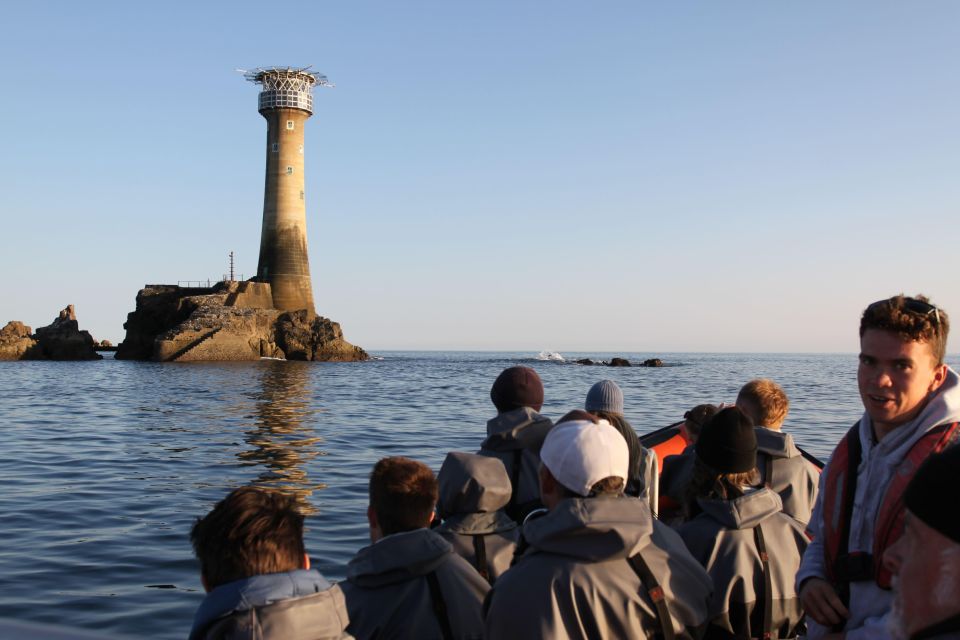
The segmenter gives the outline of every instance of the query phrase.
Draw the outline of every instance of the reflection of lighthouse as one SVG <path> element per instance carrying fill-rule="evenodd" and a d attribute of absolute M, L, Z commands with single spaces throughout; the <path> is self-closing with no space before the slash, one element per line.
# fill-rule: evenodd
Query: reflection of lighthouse
<path fill-rule="evenodd" d="M 309 497 L 315 490 L 324 488 L 323 483 L 311 483 L 305 467 L 314 458 L 322 453 L 319 446 L 323 439 L 314 434 L 310 424 L 317 409 L 312 408 L 307 386 L 311 369 L 307 363 L 285 362 L 264 363 L 261 390 L 252 396 L 256 403 L 255 428 L 247 432 L 245 440 L 253 448 L 237 455 L 242 461 L 266 466 L 254 483 L 274 487 L 296 498 L 303 514 L 313 514 L 317 510 L 309 503 Z"/>
<path fill-rule="evenodd" d="M 304 171 L 304 128 L 306 121 L 312 114 L 312 90 L 315 85 L 325 86 L 329 84 L 323 75 L 306 69 L 268 68 L 245 72 L 245 78 L 264 87 L 259 95 L 259 112 L 268 122 L 264 203 L 260 252 L 256 280 L 271 283 L 274 308 L 289 311 L 306 308 L 311 315 L 315 313 L 307 249 Z"/>

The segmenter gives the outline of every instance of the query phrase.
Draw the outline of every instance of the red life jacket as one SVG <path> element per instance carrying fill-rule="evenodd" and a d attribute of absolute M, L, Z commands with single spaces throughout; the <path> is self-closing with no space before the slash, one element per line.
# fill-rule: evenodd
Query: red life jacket
<path fill-rule="evenodd" d="M 957 423 L 939 425 L 926 432 L 913 446 L 897 468 L 885 491 L 874 527 L 873 552 L 848 552 L 850 526 L 857 481 L 857 472 L 862 455 L 858 421 L 847 433 L 836 448 L 830 461 L 830 469 L 822 494 L 823 534 L 827 575 L 831 582 L 841 587 L 841 596 L 850 582 L 873 580 L 883 589 L 891 589 L 891 572 L 883 567 L 883 552 L 903 535 L 905 511 L 903 501 L 905 489 L 922 462 L 930 455 L 941 452 L 960 432 Z"/>

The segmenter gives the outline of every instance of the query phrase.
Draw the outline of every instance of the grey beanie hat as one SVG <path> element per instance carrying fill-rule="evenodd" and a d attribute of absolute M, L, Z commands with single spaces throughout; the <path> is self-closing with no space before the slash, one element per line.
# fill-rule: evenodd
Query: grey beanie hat
<path fill-rule="evenodd" d="M 611 380 L 602 380 L 592 386 L 587 395 L 585 403 L 585 409 L 590 412 L 601 411 L 619 415 L 623 415 L 624 411 L 624 400 L 622 391 L 616 383 Z"/>

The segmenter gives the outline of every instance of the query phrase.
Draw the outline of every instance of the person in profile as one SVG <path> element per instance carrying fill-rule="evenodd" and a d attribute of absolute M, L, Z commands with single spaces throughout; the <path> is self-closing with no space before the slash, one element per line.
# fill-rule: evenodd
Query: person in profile
<path fill-rule="evenodd" d="M 587 394 L 584 409 L 597 417 L 608 421 L 624 438 L 627 444 L 629 453 L 629 468 L 625 494 L 637 497 L 649 503 L 652 510 L 656 510 L 658 502 L 658 463 L 656 453 L 641 444 L 636 432 L 624 416 L 624 396 L 619 386 L 613 380 L 602 380 L 591 387 Z"/>
<path fill-rule="evenodd" d="M 739 392 L 735 405 L 751 418 L 757 429 L 758 452 L 757 461 L 760 482 L 780 495 L 785 513 L 806 524 L 809 520 L 817 495 L 819 475 L 818 469 L 804 457 L 795 444 L 791 435 L 783 432 L 782 427 L 789 410 L 789 399 L 780 385 L 769 379 L 755 379 L 743 386 Z"/>
<path fill-rule="evenodd" d="M 701 563 L 713 579 L 714 591 L 711 606 L 711 620 L 705 638 L 795 638 L 802 630 L 803 612 L 793 583 L 807 540 L 802 523 L 784 513 L 779 495 L 768 487 L 757 488 L 757 434 L 751 419 L 736 407 L 729 407 L 718 412 L 705 424 L 695 445 L 695 463 L 685 505 L 689 517 L 677 530 L 695 558 Z"/>
<path fill-rule="evenodd" d="M 672 524 L 679 524 L 683 519 L 683 503 L 686 496 L 686 488 L 691 479 L 696 456 L 694 447 L 700 434 L 701 428 L 718 410 L 717 406 L 710 404 L 700 404 L 686 412 L 679 430 L 683 440 L 687 443 L 682 453 L 665 457 L 662 472 L 659 479 L 659 503 L 658 516 L 662 521 Z"/>
<path fill-rule="evenodd" d="M 443 522 L 433 530 L 451 543 L 455 552 L 469 562 L 491 584 L 510 567 L 520 533 L 519 527 L 503 510 L 511 496 L 511 484 L 503 465 L 495 458 L 460 452 L 449 452 L 438 475 L 439 488 L 438 513 Z"/>
<path fill-rule="evenodd" d="M 499 639 L 560 638 L 586 638 L 697 637 L 708 619 L 708 604 L 712 588 L 710 578 L 688 551 L 676 533 L 653 519 L 647 503 L 623 494 L 629 467 L 629 450 L 621 434 L 605 420 L 570 419 L 572 411 L 548 433 L 541 449 L 540 490 L 546 512 L 529 516 L 523 527 L 523 537 L 515 564 L 497 580 L 485 603 L 486 637 Z"/>
<path fill-rule="evenodd" d="M 546 435 L 553 425 L 551 420 L 539 414 L 544 400 L 544 389 L 539 375 L 531 367 L 515 366 L 506 369 L 497 377 L 490 391 L 490 396 L 498 415 L 487 422 L 487 435 L 478 454 L 498 458 L 507 470 L 511 483 L 511 498 L 504 510 L 516 523 L 522 523 L 527 514 L 542 506 L 539 499 L 538 470 L 540 461 L 538 453 Z"/>
<path fill-rule="evenodd" d="M 930 456 L 910 482 L 904 495 L 906 511 L 904 535 L 888 548 L 884 557 L 884 564 L 893 575 L 893 607 L 889 627 L 894 638 L 960 638 L 960 514 L 954 506 L 960 499 L 960 447 L 952 446 L 942 453 Z"/>
<path fill-rule="evenodd" d="M 882 561 L 885 551 L 903 535 L 903 495 L 907 484 L 927 457 L 954 443 L 960 433 L 960 377 L 944 363 L 949 329 L 948 315 L 923 296 L 909 297 L 899 295 L 870 304 L 862 314 L 860 325 L 860 350 L 857 380 L 864 413 L 836 447 L 820 477 L 820 488 L 809 526 L 813 538 L 804 555 L 797 579 L 801 600 L 807 615 L 808 637 L 890 638 L 889 619 L 893 600 L 891 571 Z"/>
<path fill-rule="evenodd" d="M 350 617 L 348 631 L 359 640 L 382 638 L 414 638 L 433 639 L 480 638 L 483 632 L 482 604 L 490 586 L 469 563 L 454 552 L 450 543 L 428 528 L 433 518 L 438 495 L 437 481 L 432 471 L 422 463 L 403 457 L 386 457 L 377 462 L 370 476 L 367 516 L 372 544 L 360 550 L 347 566 L 347 580 L 341 584 Z"/>
<path fill-rule="evenodd" d="M 255 639 L 312 640 L 346 638 L 348 615 L 341 589 L 325 580 L 318 571 L 310 569 L 310 560 L 305 551 L 303 539 L 304 516 L 298 512 L 293 499 L 277 492 L 254 487 L 242 487 L 233 491 L 217 504 L 210 513 L 196 521 L 190 533 L 191 542 L 200 564 L 201 581 L 207 594 L 196 613 L 189 640 L 226 640 Z"/>

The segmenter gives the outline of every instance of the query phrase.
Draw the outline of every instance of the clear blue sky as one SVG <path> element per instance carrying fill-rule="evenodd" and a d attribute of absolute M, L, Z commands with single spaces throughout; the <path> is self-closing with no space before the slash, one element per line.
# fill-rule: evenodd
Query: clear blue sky
<path fill-rule="evenodd" d="M 926 293 L 960 319 L 960 79 L 960 2 L 542 2 L 244 3 L 21 2 L 5 6 L 0 55 L 5 64 L 0 114 L 4 129 L 0 169 L 0 267 L 5 272 L 0 318 L 44 326 L 68 303 L 75 303 L 82 328 L 115 342 L 143 284 L 220 277 L 235 250 L 240 273 L 255 273 L 262 211 L 265 123 L 256 110 L 257 89 L 233 70 L 272 65 L 313 65 L 338 86 L 318 92 L 306 135 L 308 231 L 317 311 L 342 323 L 348 339 L 369 349 L 428 348 L 631 351 L 855 351 L 857 315 L 866 303 L 901 291 Z"/>

